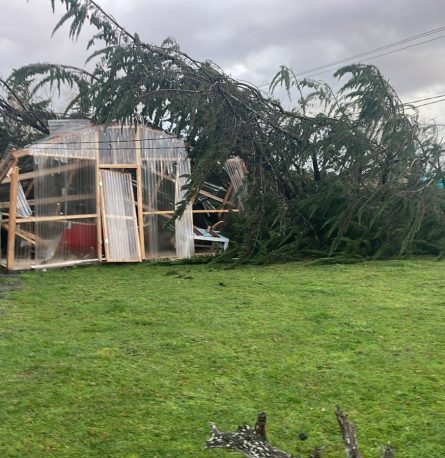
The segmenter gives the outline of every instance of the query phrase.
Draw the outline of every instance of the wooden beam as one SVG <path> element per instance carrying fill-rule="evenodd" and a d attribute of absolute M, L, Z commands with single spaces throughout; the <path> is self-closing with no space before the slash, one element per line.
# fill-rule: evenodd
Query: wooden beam
<path fill-rule="evenodd" d="M 85 200 L 93 199 L 95 196 L 95 194 L 79 194 L 75 195 L 58 196 L 45 198 L 35 199 L 31 199 L 27 201 L 30 206 L 34 206 L 37 204 L 59 203 L 63 203 L 72 201 Z M 0 202 L 0 208 L 9 208 L 10 203 L 4 202 Z"/>
<path fill-rule="evenodd" d="M 132 220 L 134 219 L 133 216 L 129 215 L 119 215 L 107 214 L 106 217 L 107 219 L 124 220 Z"/>
<path fill-rule="evenodd" d="M 33 245 L 46 245 L 47 243 L 46 241 L 37 236 L 33 233 L 29 231 L 26 231 L 17 227 L 15 228 L 16 235 L 29 243 Z M 5 230 L 9 231 L 9 226 L 8 221 L 4 221 L 1 227 L 5 229 Z"/>
<path fill-rule="evenodd" d="M 192 210 L 192 213 L 196 214 L 211 213 L 237 213 L 240 211 L 237 209 L 220 209 L 208 210 L 204 210 L 198 209 L 200 210 Z"/>
<path fill-rule="evenodd" d="M 138 165 L 133 163 L 131 164 L 99 164 L 99 168 L 102 169 L 137 169 Z"/>
<path fill-rule="evenodd" d="M 223 203 L 224 203 L 224 199 L 217 196 L 206 191 L 202 190 L 200 190 L 199 193 L 200 194 L 217 201 Z"/>
<path fill-rule="evenodd" d="M 136 154 L 137 166 L 136 173 L 137 195 L 137 212 L 138 220 L 139 238 L 141 254 L 141 259 L 145 259 L 145 243 L 144 228 L 143 205 L 142 184 L 141 161 L 141 150 L 142 146 L 141 135 L 141 127 L 139 126 L 136 133 L 136 140 L 138 140 L 136 148 Z"/>
<path fill-rule="evenodd" d="M 93 214 L 71 215 L 61 215 L 49 216 L 35 217 L 31 217 L 16 219 L 16 224 L 30 223 L 35 222 L 39 222 L 62 221 L 66 220 L 85 219 L 90 219 L 97 218 L 97 213 Z M 11 216 L 9 220 L 11 222 Z"/>
<path fill-rule="evenodd" d="M 31 268 L 36 270 L 40 269 L 44 269 L 56 267 L 66 267 L 83 264 L 94 263 L 99 261 L 100 260 L 95 258 L 93 259 L 86 259 L 80 260 L 66 261 L 58 263 L 51 263 L 36 265 L 31 265 Z"/>
<path fill-rule="evenodd" d="M 103 225 L 103 237 L 104 244 L 105 258 L 108 262 L 110 259 L 110 254 L 108 234 L 108 226 L 106 220 L 104 193 L 102 175 L 99 170 L 100 182 L 99 180 L 100 194 L 100 201 L 101 213 Z"/>
<path fill-rule="evenodd" d="M 35 181 L 33 178 L 32 180 L 29 184 L 25 192 L 25 196 L 27 199 L 30 193 L 33 189 L 34 187 Z"/>
<path fill-rule="evenodd" d="M 78 161 L 73 163 L 63 165 L 59 167 L 54 167 L 46 169 L 42 169 L 36 170 L 29 172 L 24 173 L 19 176 L 21 181 L 42 176 L 46 176 L 50 174 L 60 173 L 77 169 L 81 169 L 88 166 L 91 166 L 91 164 L 83 164 Z M 5 178 L 2 183 L 10 183 L 10 178 Z"/>
<path fill-rule="evenodd" d="M 19 168 L 15 165 L 13 171 L 11 178 L 12 178 L 10 185 L 10 194 L 9 225 L 7 244 L 7 257 L 6 262 L 8 271 L 14 269 L 15 253 L 15 237 L 17 209 L 17 193 L 19 178 Z"/>
<path fill-rule="evenodd" d="M 15 152 L 9 152 L 3 159 L 0 163 L 0 183 L 4 183 L 7 178 L 6 177 L 9 172 L 12 168 L 16 166 L 18 160 L 14 153 Z"/>
<path fill-rule="evenodd" d="M 16 151 L 13 153 L 14 155 L 17 159 L 23 157 L 31 155 L 31 152 L 27 149 L 22 149 L 17 151 Z"/>
<path fill-rule="evenodd" d="M 234 190 L 233 185 L 234 184 L 230 183 L 229 187 L 228 187 L 225 195 L 223 201 L 222 206 L 222 210 L 228 202 L 230 197 L 230 196 Z M 220 218 L 223 212 L 221 211 L 219 215 Z"/>
<path fill-rule="evenodd" d="M 194 214 L 216 213 L 237 213 L 240 211 L 237 209 L 222 209 L 204 210 L 198 209 L 200 210 L 192 210 L 193 215 Z M 143 214 L 146 215 L 162 215 L 173 214 L 176 212 L 173 210 L 158 211 L 154 210 L 155 211 L 144 211 Z"/>
<path fill-rule="evenodd" d="M 132 205 L 132 216 L 135 223 L 134 230 L 135 228 L 135 236 L 137 240 L 139 237 L 139 233 L 137 223 L 138 222 L 137 219 L 136 206 L 134 202 L 134 198 L 131 199 Z M 139 254 L 138 252 L 139 257 L 138 261 L 141 262 L 142 262 L 142 255 L 140 243 L 137 245 L 138 247 Z M 133 190 L 131 186 L 131 190 L 133 193 Z"/>
<path fill-rule="evenodd" d="M 99 134 L 99 130 L 96 128 L 96 139 L 97 141 L 95 151 L 96 156 L 95 171 L 95 176 L 96 184 L 95 182 L 96 202 L 96 211 L 97 215 L 96 219 L 97 231 L 97 255 L 99 262 L 102 262 L 102 249 L 103 243 L 102 230 L 101 207 L 101 181 L 99 164 L 100 160 L 99 140 L 100 140 Z"/>

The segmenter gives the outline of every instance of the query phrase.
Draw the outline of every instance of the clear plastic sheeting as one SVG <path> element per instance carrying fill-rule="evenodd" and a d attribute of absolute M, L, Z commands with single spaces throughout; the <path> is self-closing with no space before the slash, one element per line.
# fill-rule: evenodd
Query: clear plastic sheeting
<path fill-rule="evenodd" d="M 39 265 L 63 263 L 71 261 L 83 261 L 97 259 L 97 227 L 95 218 L 85 218 L 80 219 L 75 219 L 56 221 L 35 222 L 35 229 L 36 238 L 35 247 L 35 257 L 32 265 Z"/>
<path fill-rule="evenodd" d="M 29 152 L 34 158 L 45 157 L 59 158 L 63 160 L 74 159 L 87 159 L 94 160 L 96 159 L 98 140 L 98 127 L 93 128 L 89 128 L 66 134 L 49 137 L 36 142 L 28 147 Z"/>
<path fill-rule="evenodd" d="M 21 269 L 27 269 L 31 268 L 32 261 L 35 250 L 36 240 L 36 236 L 34 230 L 34 225 L 30 223 L 22 224 L 17 224 L 15 234 L 16 234 L 15 241 L 14 249 L 15 267 Z"/>
<path fill-rule="evenodd" d="M 19 181 L 17 188 L 17 216 L 22 217 L 27 217 L 32 216 L 32 211 L 27 200 L 22 186 L 20 182 Z"/>
<path fill-rule="evenodd" d="M 106 256 L 108 261 L 140 261 L 141 258 L 134 199 L 132 185 L 131 174 L 116 171 L 102 170 L 101 175 L 102 182 L 105 244 L 105 248 Z"/>
<path fill-rule="evenodd" d="M 35 216 L 41 217 L 71 215 L 96 214 L 96 171 L 95 162 L 88 160 L 83 160 L 67 159 L 66 161 L 59 158 L 41 157 L 35 158 L 35 170 L 38 172 L 34 182 L 34 194 Z"/>
<path fill-rule="evenodd" d="M 186 208 L 181 217 L 175 221 L 176 251 L 176 256 L 179 258 L 190 258 L 194 253 L 194 245 L 193 222 L 192 204 L 190 202 Z M 175 198 L 177 204 L 184 199 L 184 186 L 186 185 L 187 179 L 190 173 L 190 160 L 186 157 L 181 160 L 178 160 L 176 173 L 177 175 L 176 181 Z"/>
<path fill-rule="evenodd" d="M 180 258 L 191 257 L 194 253 L 193 226 L 192 209 L 189 205 L 183 215 L 172 224 L 168 221 L 173 217 L 177 206 L 185 197 L 184 186 L 190 173 L 190 163 L 182 141 L 174 138 L 165 138 L 165 134 L 152 131 L 151 138 L 142 137 L 141 146 L 141 158 L 143 201 L 145 244 L 147 258 L 159 258 L 173 256 Z"/>
<path fill-rule="evenodd" d="M 101 164 L 134 164 L 136 161 L 136 148 L 139 146 L 137 141 L 135 141 L 137 132 L 134 127 L 117 126 L 104 129 L 99 129 L 99 155 Z"/>

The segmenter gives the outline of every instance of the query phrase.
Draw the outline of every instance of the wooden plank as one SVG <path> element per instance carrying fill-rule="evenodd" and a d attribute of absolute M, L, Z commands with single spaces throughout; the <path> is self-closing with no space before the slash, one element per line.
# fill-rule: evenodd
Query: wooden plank
<path fill-rule="evenodd" d="M 142 254 L 140 242 L 139 238 L 138 223 L 136 211 L 136 207 L 134 202 L 134 198 L 133 198 L 131 208 L 132 206 L 132 214 L 134 221 L 135 225 L 134 223 L 135 236 L 138 241 L 139 239 L 138 249 L 139 253 L 138 254 L 139 258 L 138 261 L 142 263 Z M 130 190 L 133 192 L 133 189 Z M 133 197 L 133 193 L 132 196 Z"/>
<path fill-rule="evenodd" d="M 16 151 L 13 153 L 14 155 L 17 159 L 23 157 L 31 155 L 31 152 L 27 149 L 22 149 L 17 151 Z"/>
<path fill-rule="evenodd" d="M 172 210 L 164 210 L 166 211 L 158 210 L 153 210 L 151 211 L 146 211 L 142 212 L 144 216 L 145 215 L 164 215 L 173 214 L 176 212 Z"/>
<path fill-rule="evenodd" d="M 66 220 L 85 219 L 96 218 L 98 214 L 83 214 L 81 215 L 61 215 L 51 216 L 35 217 L 31 217 L 16 219 L 16 224 L 30 223 L 35 222 L 40 222 L 61 221 Z M 11 221 L 11 216 L 10 219 Z"/>
<path fill-rule="evenodd" d="M 111 219 L 120 220 L 134 220 L 134 217 L 132 216 L 118 215 L 108 214 L 107 212 L 107 218 Z"/>
<path fill-rule="evenodd" d="M 141 262 L 141 259 L 139 258 L 121 258 L 123 259 L 118 258 L 114 258 L 107 262 L 115 263 L 113 262 L 120 263 L 126 263 L 137 262 Z"/>
<path fill-rule="evenodd" d="M 82 264 L 94 263 L 99 261 L 99 259 L 95 258 L 91 259 L 86 259 L 80 260 L 66 261 L 58 263 L 44 264 L 35 265 L 31 265 L 31 268 L 36 270 L 40 269 L 44 269 L 56 267 L 67 267 Z"/>
<path fill-rule="evenodd" d="M 220 209 L 208 210 L 204 210 L 198 209 L 200 210 L 192 210 L 192 213 L 196 214 L 215 213 L 236 213 L 240 211 L 237 209 Z M 160 211 L 153 210 L 155 211 L 144 211 L 143 214 L 146 215 L 162 215 L 173 214 L 176 212 L 172 210 Z"/>
<path fill-rule="evenodd" d="M 14 268 L 15 254 L 15 237 L 17 209 L 17 193 L 19 178 L 19 168 L 15 165 L 13 171 L 11 178 L 12 178 L 10 185 L 10 199 L 9 222 L 9 227 L 7 243 L 7 260 L 6 258 L 7 269 L 9 270 Z"/>
<path fill-rule="evenodd" d="M 137 169 L 137 164 L 132 163 L 130 164 L 99 164 L 99 168 L 102 169 Z"/>
<path fill-rule="evenodd" d="M 34 187 L 35 181 L 33 178 L 32 180 L 28 186 L 25 193 L 25 196 L 27 199 L 30 193 L 33 189 Z"/>
<path fill-rule="evenodd" d="M 32 199 L 28 200 L 28 204 L 31 206 L 38 204 L 56 203 L 61 202 L 67 202 L 80 200 L 84 200 L 93 199 L 95 196 L 95 194 L 78 194 L 80 195 L 75 195 L 59 196 L 47 198 L 36 199 Z M 0 202 L 0 208 L 9 208 L 11 202 Z"/>
<path fill-rule="evenodd" d="M 10 178 L 6 176 L 9 174 L 8 173 L 17 165 L 18 159 L 14 156 L 13 152 L 6 155 L 6 156 L 0 163 L 0 183 L 4 183 Z"/>
<path fill-rule="evenodd" d="M 223 203 L 224 203 L 224 199 L 217 196 L 206 191 L 202 190 L 200 190 L 199 193 L 200 194 L 217 201 Z"/>
<path fill-rule="evenodd" d="M 76 160 L 76 162 L 63 165 L 58 167 L 54 167 L 46 169 L 42 169 L 36 170 L 29 172 L 24 173 L 20 175 L 20 181 L 22 181 L 33 178 L 50 175 L 50 174 L 54 174 L 79 169 L 86 167 L 91 166 L 91 164 L 83 164 Z M 10 178 L 6 178 L 2 183 L 10 183 Z"/>
<path fill-rule="evenodd" d="M 221 209 L 207 210 L 203 210 L 199 209 L 201 210 L 192 210 L 192 213 L 196 214 L 215 213 L 237 213 L 240 211 L 237 209 Z"/>
<path fill-rule="evenodd" d="M 222 209 L 225 207 L 229 200 L 230 196 L 234 190 L 233 185 L 231 182 L 228 188 L 224 197 L 222 205 Z M 221 211 L 219 215 L 220 218 L 223 212 Z"/>
<path fill-rule="evenodd" d="M 96 139 L 97 141 L 95 151 L 96 155 L 95 172 L 95 176 L 96 184 L 95 182 L 96 200 L 96 211 L 97 215 L 96 219 L 97 231 L 97 254 L 99 262 L 102 262 L 102 243 L 103 245 L 102 236 L 102 230 L 101 207 L 101 191 L 100 185 L 101 181 L 99 164 L 100 160 L 99 139 L 100 141 L 99 131 L 100 130 L 96 129 Z"/>
<path fill-rule="evenodd" d="M 108 229 L 106 221 L 106 213 L 105 208 L 104 193 L 102 175 L 100 175 L 100 179 L 99 183 L 100 189 L 100 194 L 101 212 L 103 224 L 104 244 L 105 256 L 106 260 L 110 260 L 110 252 L 108 236 Z"/>
<path fill-rule="evenodd" d="M 141 127 L 137 128 L 136 139 L 137 140 L 136 153 L 137 166 L 136 173 L 137 197 L 137 204 L 138 226 L 139 236 L 140 250 L 141 260 L 145 259 L 145 242 L 144 229 L 143 206 L 142 184 L 141 161 L 141 149 L 143 145 L 141 139 Z"/>
<path fill-rule="evenodd" d="M 34 233 L 21 229 L 16 226 L 16 235 L 29 243 L 33 245 L 40 244 L 38 245 L 43 245 L 47 244 L 47 242 L 34 234 Z M 4 221 L 1 227 L 5 229 L 5 230 L 9 231 L 9 226 L 8 221 Z"/>

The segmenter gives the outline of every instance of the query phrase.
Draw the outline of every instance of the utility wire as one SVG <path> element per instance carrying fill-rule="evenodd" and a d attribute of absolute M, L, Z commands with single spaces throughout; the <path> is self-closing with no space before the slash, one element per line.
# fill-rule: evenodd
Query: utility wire
<path fill-rule="evenodd" d="M 414 105 L 415 108 L 423 107 L 424 106 L 430 105 L 438 103 L 443 102 L 445 101 L 445 98 L 431 102 L 426 103 L 418 105 Z"/>
<path fill-rule="evenodd" d="M 440 39 L 445 38 L 445 35 L 441 35 L 441 36 L 420 42 L 394 50 L 384 53 L 376 55 L 366 59 L 361 60 L 355 63 L 362 63 L 366 61 L 372 60 L 376 58 L 392 54 L 403 50 L 408 49 L 427 43 Z M 323 72 L 317 73 L 307 76 L 307 78 L 311 78 L 315 76 L 318 76 L 323 74 L 330 73 L 334 70 L 332 69 Z"/>
<path fill-rule="evenodd" d="M 423 98 L 407 102 L 404 102 L 404 104 L 414 104 L 420 102 L 431 100 L 443 97 L 445 97 L 445 94 L 441 94 L 439 95 L 433 96 L 425 98 Z"/>
<path fill-rule="evenodd" d="M 58 142 L 45 142 L 43 141 L 35 143 L 41 145 L 68 145 L 73 144 L 71 145 L 86 144 L 103 144 L 133 142 L 140 142 L 156 140 L 183 140 L 179 138 L 173 136 L 167 137 L 158 137 L 148 138 L 136 139 L 132 139 L 124 140 L 126 139 L 111 140 L 107 140 L 85 141 L 80 141 Z"/>
<path fill-rule="evenodd" d="M 402 44 L 416 40 L 445 30 L 445 26 L 444 26 L 428 31 L 403 39 L 399 41 L 395 42 L 367 51 L 359 53 L 350 57 L 335 61 L 328 64 L 316 67 L 296 74 L 298 76 L 302 75 L 330 67 L 335 66 L 342 63 L 371 54 Z"/>
<path fill-rule="evenodd" d="M 85 148 L 79 149 L 74 146 L 69 148 L 55 147 L 47 147 L 45 146 L 41 148 L 39 143 L 31 145 L 34 151 L 39 151 L 43 152 L 48 151 L 74 151 L 78 152 L 95 151 L 98 149 L 94 148 Z M 179 146 L 169 146 L 165 147 L 143 147 L 142 150 L 162 150 L 179 149 L 183 150 L 187 147 Z M 116 151 L 127 150 L 135 150 L 135 147 L 120 147 L 120 146 L 116 148 Z M 101 151 L 113 151 L 113 150 L 105 148 Z"/>

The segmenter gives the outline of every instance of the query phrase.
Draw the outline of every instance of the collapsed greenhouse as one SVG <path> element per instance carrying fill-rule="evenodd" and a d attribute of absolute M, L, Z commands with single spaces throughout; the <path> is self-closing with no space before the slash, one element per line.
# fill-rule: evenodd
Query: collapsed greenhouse
<path fill-rule="evenodd" d="M 211 227 L 204 229 L 193 225 L 194 214 L 221 215 L 236 210 L 233 197 L 242 179 L 242 167 L 236 158 L 227 163 L 228 182 L 226 187 L 215 186 L 209 191 L 202 189 L 194 200 L 201 208 L 194 209 L 190 202 L 180 218 L 175 218 L 174 223 L 166 224 L 174 216 L 178 203 L 184 200 L 185 192 L 183 188 L 190 173 L 190 161 L 184 141 L 162 131 L 143 126 L 94 126 L 85 120 L 59 120 L 50 122 L 50 136 L 32 144 L 24 149 L 10 152 L 0 163 L 0 209 L 2 217 L 2 250 L 1 265 L 9 270 L 64 266 L 89 262 L 139 262 L 145 259 L 188 258 L 195 254 L 195 242 L 210 246 L 220 243 L 226 248 L 229 240 Z"/>

